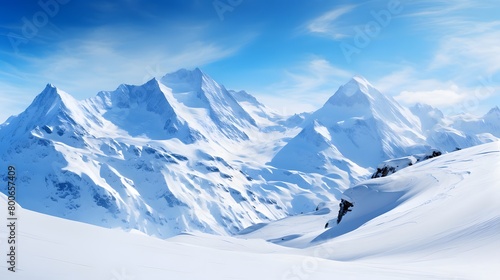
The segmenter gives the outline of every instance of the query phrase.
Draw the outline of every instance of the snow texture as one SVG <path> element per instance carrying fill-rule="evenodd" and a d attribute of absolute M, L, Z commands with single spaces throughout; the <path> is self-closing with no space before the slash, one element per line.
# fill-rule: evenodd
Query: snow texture
<path fill-rule="evenodd" d="M 161 238 L 172 237 L 183 232 L 233 235 L 248 227 L 314 211 L 320 203 L 338 204 L 347 189 L 369 178 L 381 162 L 428 152 L 434 149 L 449 153 L 484 143 L 496 143 L 500 134 L 500 111 L 497 106 L 482 118 L 466 115 L 444 116 L 437 109 L 422 105 L 411 110 L 400 105 L 392 98 L 378 91 L 362 77 L 355 77 L 339 88 L 323 107 L 312 113 L 283 116 L 269 109 L 247 92 L 228 90 L 198 68 L 192 70 L 182 69 L 141 85 L 120 85 L 115 91 L 101 92 L 94 97 L 79 101 L 49 83 L 25 111 L 8 119 L 0 128 L 0 170 L 6 170 L 8 165 L 16 165 L 20 188 L 18 202 L 27 209 L 54 216 L 104 227 L 138 231 Z M 342 223 L 350 224 L 348 218 L 364 208 L 355 206 Z M 323 212 L 338 212 L 331 208 L 322 208 Z M 6 185 L 2 184 L 0 191 L 6 194 Z"/>

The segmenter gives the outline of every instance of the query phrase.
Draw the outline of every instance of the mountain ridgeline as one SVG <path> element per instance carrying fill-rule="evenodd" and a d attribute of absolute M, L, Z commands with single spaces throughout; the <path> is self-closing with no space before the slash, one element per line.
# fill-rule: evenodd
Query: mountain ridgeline
<path fill-rule="evenodd" d="M 5 171 L 8 165 L 15 165 L 18 172 L 18 202 L 25 208 L 56 216 L 102 226 L 137 230 L 160 237 L 167 237 L 186 231 L 198 231 L 221 234 L 234 234 L 248 226 L 314 210 L 319 203 L 325 201 L 338 202 L 343 192 L 357 182 L 370 177 L 380 163 L 390 159 L 428 153 L 437 150 L 447 152 L 497 140 L 500 136 L 500 111 L 497 106 L 483 117 L 445 116 L 436 108 L 420 104 L 408 109 L 377 90 L 364 78 L 356 76 L 339 88 L 321 108 L 314 112 L 287 117 L 272 111 L 247 92 L 228 90 L 197 68 L 191 71 L 183 69 L 140 85 L 120 85 L 116 90 L 99 92 L 95 97 L 80 101 L 49 83 L 25 111 L 8 119 L 0 128 L 0 168 Z M 7 190 L 3 183 L 0 191 L 6 194 Z"/>

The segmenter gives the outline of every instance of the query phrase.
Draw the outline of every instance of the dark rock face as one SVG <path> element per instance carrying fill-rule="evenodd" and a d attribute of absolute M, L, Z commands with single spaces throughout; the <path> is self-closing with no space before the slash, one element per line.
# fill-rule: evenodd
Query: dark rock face
<path fill-rule="evenodd" d="M 339 211 L 337 219 L 337 223 L 338 225 L 341 221 L 343 216 L 348 212 L 353 211 L 349 208 L 354 206 L 354 204 L 346 200 L 342 199 L 339 205 Z"/>
<path fill-rule="evenodd" d="M 372 180 L 374 178 L 385 177 L 396 172 L 401 169 L 405 168 L 419 162 L 436 157 L 442 155 L 442 152 L 437 150 L 432 150 L 431 152 L 423 154 L 419 154 L 402 158 L 394 159 L 386 161 L 378 166 L 376 172 L 371 176 Z"/>
<path fill-rule="evenodd" d="M 387 176 L 396 172 L 396 171 L 395 167 L 389 166 L 385 166 L 381 168 L 377 168 L 377 171 L 371 176 L 372 180 L 374 178 L 384 177 Z"/>

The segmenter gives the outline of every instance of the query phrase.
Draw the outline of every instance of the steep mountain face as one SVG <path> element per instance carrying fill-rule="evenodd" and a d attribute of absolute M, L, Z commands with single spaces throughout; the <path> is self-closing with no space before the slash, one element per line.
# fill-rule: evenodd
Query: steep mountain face
<path fill-rule="evenodd" d="M 249 134 L 257 140 L 264 139 L 265 132 L 259 130 L 253 119 L 227 90 L 197 69 L 193 71 L 182 70 L 164 77 L 163 82 L 154 79 L 141 86 L 121 85 L 114 91 L 100 93 L 95 97 L 80 102 L 50 84 L 22 114 L 12 118 L 0 128 L 0 168 L 6 170 L 7 165 L 14 165 L 18 171 L 18 202 L 29 209 L 56 216 L 103 226 L 139 230 L 149 234 L 166 237 L 185 231 L 199 231 L 223 234 L 234 233 L 254 223 L 273 220 L 312 209 L 321 198 L 335 199 L 335 194 L 349 186 L 344 182 L 335 182 L 334 192 L 328 185 L 332 180 L 321 180 L 312 175 L 266 167 L 251 154 L 257 151 L 262 152 L 269 144 L 250 141 Z M 268 153 L 282 146 L 280 139 L 294 131 L 285 128 L 273 132 L 269 139 L 277 142 Z M 270 126 L 280 127 L 269 118 Z M 6 192 L 5 183 L 0 190 Z"/>
<path fill-rule="evenodd" d="M 188 144 L 204 139 L 201 132 L 194 128 L 195 124 L 191 124 L 176 110 L 178 106 L 171 92 L 157 80 L 154 79 L 141 86 L 121 85 L 114 91 L 110 92 L 100 92 L 95 98 L 91 98 L 87 103 L 97 110 L 102 117 L 122 130 L 132 137 L 136 137 L 142 135 L 150 139 L 162 140 L 176 138 L 184 143 Z"/>
<path fill-rule="evenodd" d="M 442 112 L 438 109 L 434 108 L 429 105 L 419 103 L 409 108 L 412 113 L 420 119 L 421 125 L 421 129 L 424 134 L 428 134 L 432 132 L 436 125 L 444 120 L 444 116 Z"/>
<path fill-rule="evenodd" d="M 2 145 L 2 149 L 5 149 L 21 140 L 28 138 L 33 138 L 30 134 L 39 135 L 46 135 L 50 138 L 64 139 L 71 142 L 75 145 L 83 146 L 81 135 L 92 125 L 93 121 L 76 100 L 68 94 L 56 88 L 52 85 L 48 84 L 44 90 L 39 94 L 25 112 L 17 117 L 10 118 L 8 124 L 2 127 L 2 135 L 0 135 L 0 141 L 6 144 Z"/>
<path fill-rule="evenodd" d="M 298 114 L 288 118 L 270 110 L 245 91 L 229 91 L 198 69 L 191 71 L 183 69 L 138 86 L 121 84 L 115 91 L 100 92 L 95 97 L 80 101 L 49 84 L 25 111 L 0 126 L 0 169 L 6 170 L 7 165 L 15 165 L 18 172 L 18 200 L 25 208 L 52 215 L 103 226 L 136 229 L 149 234 L 166 237 L 185 231 L 199 231 L 222 234 L 233 234 L 248 226 L 314 210 L 321 201 L 336 202 L 350 185 L 370 176 L 373 168 L 386 159 L 416 154 L 431 147 L 464 147 L 492 140 L 499 136 L 499 109 L 494 109 L 482 118 L 459 118 L 422 122 L 392 99 L 380 93 L 364 79 L 356 77 L 343 86 L 317 112 Z M 432 110 L 423 108 L 418 115 L 421 119 Z M 0 191 L 6 193 L 6 184 L 1 184 Z M 439 133 L 452 139 L 448 142 Z"/>
<path fill-rule="evenodd" d="M 326 102 L 324 106 L 310 116 L 302 133 L 296 137 L 308 138 L 303 134 L 312 133 L 310 137 L 315 138 L 314 134 L 319 126 L 325 132 L 321 135 L 328 135 L 330 145 L 325 145 L 325 152 L 332 146 L 336 147 L 338 156 L 344 157 L 364 168 L 374 167 L 382 161 L 391 158 L 423 152 L 427 149 L 425 139 L 420 130 L 420 123 L 409 110 L 401 106 L 392 98 L 382 94 L 362 77 L 354 77 L 345 85 L 340 87 L 334 95 Z M 302 149 L 300 141 L 290 141 L 289 145 L 295 145 L 295 147 L 286 147 L 281 151 Z M 311 154 L 303 157 L 315 157 L 319 149 L 307 149 L 302 152 Z M 278 154 L 273 163 L 280 162 L 284 155 Z M 322 162 L 316 165 L 322 166 Z"/>
<path fill-rule="evenodd" d="M 265 105 L 261 103 L 253 96 L 244 91 L 237 91 L 229 90 L 229 92 L 235 99 L 244 109 L 245 111 L 249 113 L 256 122 L 256 123 L 261 129 L 267 127 L 276 125 L 276 121 L 281 119 L 283 117 L 268 109 Z"/>
<path fill-rule="evenodd" d="M 288 142 L 288 144 L 279 151 L 270 163 L 272 165 L 283 169 L 298 170 L 309 173 L 317 173 L 332 177 L 341 178 L 346 181 L 354 182 L 361 177 L 368 174 L 366 169 L 362 168 L 344 156 L 340 152 L 333 143 L 333 138 L 328 129 L 315 119 L 312 124 L 305 127 L 298 135 Z"/>
<path fill-rule="evenodd" d="M 225 136 L 234 140 L 238 139 L 245 140 L 250 139 L 244 130 L 256 126 L 255 120 L 245 111 L 235 99 L 224 87 L 216 82 L 198 68 L 192 71 L 182 69 L 174 73 L 168 74 L 161 78 L 161 82 L 165 85 L 170 88 L 176 99 L 185 106 L 193 111 L 196 109 L 198 114 L 206 115 L 215 125 L 212 129 L 216 129 L 223 133 Z"/>

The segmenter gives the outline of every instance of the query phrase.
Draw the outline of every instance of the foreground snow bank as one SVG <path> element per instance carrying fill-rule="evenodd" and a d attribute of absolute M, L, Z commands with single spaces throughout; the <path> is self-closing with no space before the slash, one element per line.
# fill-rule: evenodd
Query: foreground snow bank
<path fill-rule="evenodd" d="M 340 224 L 335 223 L 338 208 L 337 204 L 329 204 L 318 211 L 284 219 L 245 233 L 242 238 L 262 238 L 281 245 L 302 248 L 311 254 L 318 250 L 331 249 L 327 257 L 333 260 L 375 262 L 380 266 L 414 270 L 428 266 L 430 275 L 440 272 L 448 278 L 485 279 L 494 279 L 500 271 L 497 265 L 500 261 L 500 207 L 498 207 L 500 199 L 500 148 L 499 141 L 455 152 L 421 162 L 406 168 L 388 177 L 367 180 L 345 191 L 344 195 L 350 198 L 354 204 L 352 211 L 347 213 Z M 330 220 L 335 225 L 325 230 L 323 225 Z"/>
<path fill-rule="evenodd" d="M 19 210 L 18 253 L 18 264 L 14 273 L 7 270 L 5 261 L 0 263 L 0 279 L 47 279 L 56 280 L 61 279 L 86 280 L 180 279 L 330 279 L 334 276 L 349 279 L 368 277 L 372 279 L 415 279 L 428 278 L 429 274 L 423 270 L 405 271 L 397 271 L 397 267 L 374 266 L 370 263 L 358 262 L 341 262 L 325 258 L 331 251 L 323 250 L 310 253 L 306 251 L 278 246 L 261 240 L 244 240 L 231 237 L 215 236 L 204 234 L 183 234 L 167 240 L 163 240 L 147 236 L 141 233 L 107 229 L 54 217 L 26 210 Z M 0 232 L 0 252 L 6 252 L 6 231 L 3 225 Z M 6 208 L 5 196 L 0 194 L 0 209 Z M 0 218 L 5 221 L 5 214 Z"/>

